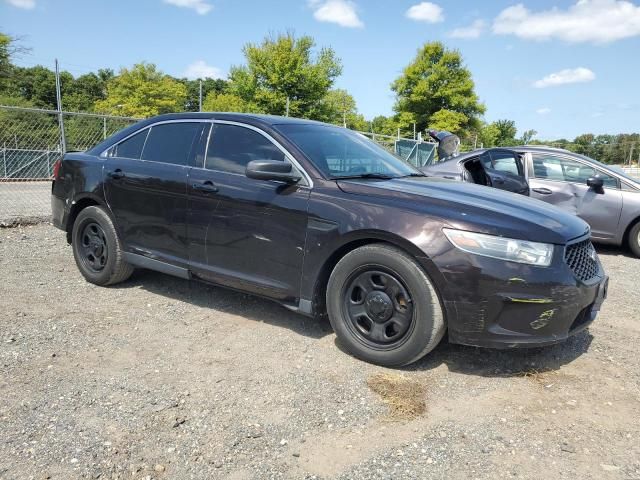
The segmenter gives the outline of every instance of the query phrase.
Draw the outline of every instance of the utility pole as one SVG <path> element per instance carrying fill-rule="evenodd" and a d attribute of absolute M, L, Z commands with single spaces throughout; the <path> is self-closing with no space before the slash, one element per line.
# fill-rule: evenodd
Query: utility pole
<path fill-rule="evenodd" d="M 199 79 L 199 112 L 203 111 L 202 110 L 202 79 Z"/>
<path fill-rule="evenodd" d="M 346 122 L 346 97 L 343 97 L 343 126 L 345 129 L 347 125 Z"/>
<path fill-rule="evenodd" d="M 290 101 L 289 96 L 287 96 L 286 103 L 286 117 L 289 117 L 289 113 Z"/>
<path fill-rule="evenodd" d="M 66 138 L 64 128 L 64 122 L 62 110 L 61 89 L 60 80 L 58 59 L 56 57 L 55 62 L 55 78 L 56 96 L 58 115 L 58 119 L 60 131 L 60 141 L 61 153 L 64 155 L 66 152 Z"/>
<path fill-rule="evenodd" d="M 416 140 L 416 124 L 417 123 L 413 122 L 413 139 Z"/>

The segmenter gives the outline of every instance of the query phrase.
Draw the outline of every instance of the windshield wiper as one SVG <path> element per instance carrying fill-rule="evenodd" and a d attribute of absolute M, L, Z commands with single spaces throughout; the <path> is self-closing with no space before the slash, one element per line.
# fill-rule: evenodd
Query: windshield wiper
<path fill-rule="evenodd" d="M 411 173 L 409 174 L 403 175 L 397 178 L 415 177 L 424 177 L 428 176 L 422 173 Z"/>
<path fill-rule="evenodd" d="M 335 180 L 350 179 L 382 179 L 387 180 L 399 177 L 381 173 L 361 173 L 359 174 L 348 175 L 340 176 L 334 176 L 331 178 Z"/>

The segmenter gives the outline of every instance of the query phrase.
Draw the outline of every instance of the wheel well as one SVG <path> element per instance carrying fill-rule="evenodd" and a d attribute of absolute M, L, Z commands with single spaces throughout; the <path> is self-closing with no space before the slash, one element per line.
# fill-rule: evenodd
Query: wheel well
<path fill-rule="evenodd" d="M 637 218 L 630 222 L 625 231 L 622 239 L 623 245 L 624 246 L 628 246 L 629 242 L 628 242 L 631 229 L 633 229 L 639 222 L 640 224 L 640 217 L 637 217 Z"/>
<path fill-rule="evenodd" d="M 367 245 L 376 244 L 386 244 L 400 249 L 413 257 L 415 256 L 415 252 L 412 253 L 410 249 L 406 248 L 402 245 L 386 239 L 372 238 L 365 238 L 352 241 L 343 245 L 338 249 L 325 261 L 315 282 L 313 304 L 313 310 L 315 315 L 323 316 L 326 315 L 326 291 L 329 278 L 338 262 L 346 255 L 357 248 Z"/>
<path fill-rule="evenodd" d="M 67 242 L 70 244 L 72 240 L 71 235 L 72 237 L 73 226 L 78 215 L 82 210 L 89 206 L 95 206 L 100 205 L 96 200 L 89 198 L 82 198 L 72 205 L 67 222 L 66 226 L 67 238 Z"/>

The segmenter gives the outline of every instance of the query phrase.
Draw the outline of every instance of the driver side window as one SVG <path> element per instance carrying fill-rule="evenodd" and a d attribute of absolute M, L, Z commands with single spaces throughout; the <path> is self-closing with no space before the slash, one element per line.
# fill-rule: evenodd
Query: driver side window
<path fill-rule="evenodd" d="M 618 185 L 617 179 L 608 175 L 607 174 L 588 165 L 565 158 L 552 155 L 540 154 L 533 154 L 533 166 L 535 178 L 576 183 L 585 184 L 588 178 L 598 175 L 604 180 L 604 186 L 617 189 Z"/>

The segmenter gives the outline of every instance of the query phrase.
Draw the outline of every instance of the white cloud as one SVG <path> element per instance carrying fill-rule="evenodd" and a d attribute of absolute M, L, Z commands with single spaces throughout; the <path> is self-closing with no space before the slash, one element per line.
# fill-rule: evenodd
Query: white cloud
<path fill-rule="evenodd" d="M 189 65 L 183 73 L 183 76 L 191 80 L 196 79 L 212 78 L 215 79 L 223 77 L 222 72 L 219 68 L 212 66 L 208 65 L 204 60 L 197 60 Z"/>
<path fill-rule="evenodd" d="M 580 67 L 573 69 L 565 69 L 548 75 L 541 79 L 534 82 L 533 86 L 537 88 L 543 88 L 568 84 L 589 82 L 595 80 L 595 73 L 588 68 Z"/>
<path fill-rule="evenodd" d="M 543 107 L 536 110 L 536 113 L 540 115 L 546 115 L 550 113 L 551 111 L 551 109 L 547 107 Z"/>
<path fill-rule="evenodd" d="M 484 20 L 478 19 L 473 22 L 472 24 L 465 27 L 456 28 L 450 32 L 449 36 L 454 38 L 467 39 L 475 39 L 480 37 L 484 31 L 486 24 Z"/>
<path fill-rule="evenodd" d="M 431 23 L 436 23 L 444 21 L 443 9 L 439 5 L 429 2 L 422 2 L 412 6 L 407 10 L 405 16 L 413 20 Z"/>
<path fill-rule="evenodd" d="M 515 35 L 520 38 L 528 40 L 545 40 L 558 39 L 566 42 L 575 43 L 588 42 L 598 44 L 603 44 L 626 38 L 640 35 L 640 7 L 626 0 L 578 0 L 575 4 L 564 10 L 555 7 L 549 10 L 533 12 L 525 7 L 522 3 L 506 8 L 495 18 L 493 25 L 493 33 L 503 35 Z"/>
<path fill-rule="evenodd" d="M 19 8 L 30 10 L 35 8 L 36 4 L 35 0 L 5 0 L 8 4 L 13 6 Z"/>
<path fill-rule="evenodd" d="M 164 0 L 165 3 L 184 8 L 188 8 L 193 10 L 200 15 L 204 15 L 210 12 L 213 8 L 213 6 L 205 0 Z"/>
<path fill-rule="evenodd" d="M 349 0 L 310 0 L 309 5 L 314 11 L 314 18 L 319 21 L 324 22 L 335 23 L 343 27 L 356 28 L 361 28 L 365 26 L 358 16 L 355 3 Z"/>

